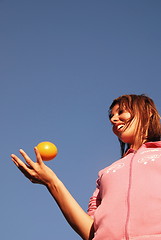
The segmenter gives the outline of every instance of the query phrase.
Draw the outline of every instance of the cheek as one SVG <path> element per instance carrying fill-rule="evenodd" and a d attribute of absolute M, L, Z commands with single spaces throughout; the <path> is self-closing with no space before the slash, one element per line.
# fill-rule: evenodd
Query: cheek
<path fill-rule="evenodd" d="M 130 119 L 131 118 L 131 114 L 128 112 L 124 112 L 126 113 L 123 113 L 121 117 L 123 119 L 121 120 L 126 120 L 126 121 Z"/>

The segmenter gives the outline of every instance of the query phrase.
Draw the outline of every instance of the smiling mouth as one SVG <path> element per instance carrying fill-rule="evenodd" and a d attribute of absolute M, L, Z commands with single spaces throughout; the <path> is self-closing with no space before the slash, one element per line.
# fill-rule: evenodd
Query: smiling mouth
<path fill-rule="evenodd" d="M 123 128 L 125 126 L 122 124 L 117 126 L 117 130 L 119 130 Z"/>

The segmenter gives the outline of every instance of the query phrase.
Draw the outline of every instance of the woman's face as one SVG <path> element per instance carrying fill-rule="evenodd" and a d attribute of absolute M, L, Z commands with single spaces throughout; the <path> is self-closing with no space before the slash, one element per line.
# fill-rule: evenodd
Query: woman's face
<path fill-rule="evenodd" d="M 114 133 L 122 142 L 127 143 L 132 147 L 134 144 L 136 129 L 137 125 L 137 121 L 135 117 L 129 124 L 128 120 L 130 120 L 131 116 L 130 112 L 129 112 L 125 109 L 121 110 L 119 109 L 119 105 L 117 104 L 112 108 L 110 116 L 110 120 L 113 126 L 113 131 Z"/>

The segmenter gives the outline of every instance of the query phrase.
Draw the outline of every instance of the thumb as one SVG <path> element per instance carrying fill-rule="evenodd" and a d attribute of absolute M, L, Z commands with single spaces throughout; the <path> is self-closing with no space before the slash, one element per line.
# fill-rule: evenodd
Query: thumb
<path fill-rule="evenodd" d="M 42 164 L 43 164 L 43 161 L 41 156 L 37 147 L 34 147 L 34 150 L 36 155 L 37 163 Z"/>

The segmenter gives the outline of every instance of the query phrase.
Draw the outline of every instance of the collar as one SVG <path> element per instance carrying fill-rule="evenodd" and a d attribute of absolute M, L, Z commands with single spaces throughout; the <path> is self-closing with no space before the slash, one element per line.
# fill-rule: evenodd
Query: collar
<path fill-rule="evenodd" d="M 138 151 L 139 149 L 144 148 L 161 148 L 161 141 L 157 141 L 155 142 L 147 142 L 141 145 L 141 147 L 137 150 L 131 149 L 133 148 L 128 149 L 125 155 L 128 155 L 130 153 L 134 153 Z"/>

